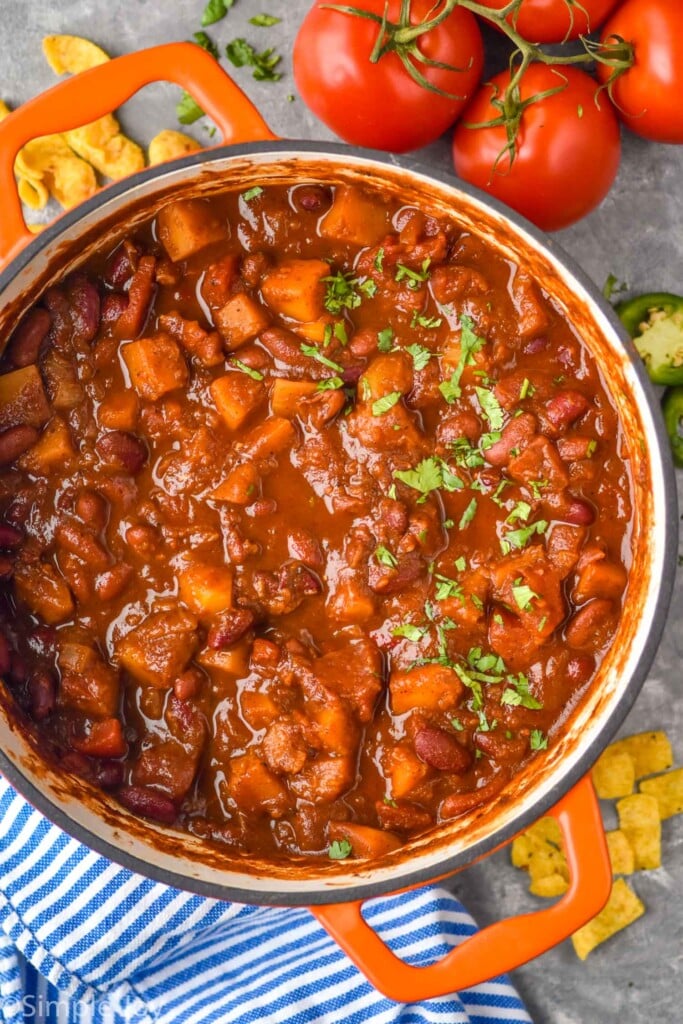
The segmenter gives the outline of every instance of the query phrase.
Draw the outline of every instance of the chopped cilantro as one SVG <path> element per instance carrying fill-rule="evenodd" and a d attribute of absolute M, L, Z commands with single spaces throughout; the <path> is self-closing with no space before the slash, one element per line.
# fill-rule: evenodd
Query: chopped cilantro
<path fill-rule="evenodd" d="M 525 378 L 521 386 L 519 396 L 520 400 L 524 400 L 525 398 L 533 396 L 535 393 L 535 387 L 528 378 Z"/>
<path fill-rule="evenodd" d="M 235 67 L 241 67 L 248 66 L 252 68 L 252 77 L 258 81 L 279 81 L 283 75 L 275 69 L 281 60 L 281 56 L 275 53 L 274 48 L 268 48 L 260 53 L 243 38 L 236 38 L 226 45 L 226 56 Z"/>
<path fill-rule="evenodd" d="M 423 459 L 413 470 L 399 471 L 394 471 L 394 477 L 410 487 L 421 492 L 424 496 L 441 487 L 443 479 L 440 461 L 433 456 Z"/>
<path fill-rule="evenodd" d="M 246 202 L 249 202 L 262 194 L 264 190 L 261 186 L 255 186 L 241 194 L 241 198 Z"/>
<path fill-rule="evenodd" d="M 419 371 L 425 368 L 433 354 L 428 348 L 416 343 L 405 347 L 405 351 L 411 355 L 413 361 L 414 369 Z"/>
<path fill-rule="evenodd" d="M 257 27 L 270 27 L 280 23 L 282 19 L 278 17 L 268 14 L 259 14 L 249 19 L 249 23 Z"/>
<path fill-rule="evenodd" d="M 208 0 L 201 17 L 201 25 L 205 27 L 209 26 L 224 18 L 229 10 L 234 4 L 234 0 Z"/>
<path fill-rule="evenodd" d="M 452 472 L 446 463 L 441 461 L 442 485 L 445 490 L 449 492 L 452 492 L 460 490 L 464 488 L 464 483 L 457 475 Z"/>
<path fill-rule="evenodd" d="M 436 329 L 441 326 L 443 321 L 441 317 L 429 317 L 423 314 L 419 314 L 417 310 L 413 310 L 413 312 L 410 326 L 413 328 L 419 326 L 425 329 Z"/>
<path fill-rule="evenodd" d="M 460 380 L 465 367 L 474 363 L 474 354 L 480 350 L 485 343 L 485 339 L 478 337 L 474 332 L 474 325 L 472 319 L 463 313 L 460 317 L 461 333 L 461 349 L 459 361 L 449 380 L 441 382 L 439 388 L 445 400 L 451 405 L 461 394 Z"/>
<path fill-rule="evenodd" d="M 508 515 L 506 521 L 508 524 L 517 521 L 527 522 L 532 510 L 531 506 L 526 501 L 518 501 Z"/>
<path fill-rule="evenodd" d="M 480 445 L 482 450 L 486 450 L 490 448 L 500 440 L 502 435 L 500 431 L 493 431 L 482 434 L 480 438 Z"/>
<path fill-rule="evenodd" d="M 301 343 L 300 348 L 303 354 L 319 362 L 328 368 L 341 373 L 344 371 L 342 366 L 326 357 L 316 346 L 303 343 Z"/>
<path fill-rule="evenodd" d="M 536 500 L 540 500 L 541 496 L 541 491 L 545 489 L 549 486 L 549 481 L 544 479 L 536 481 L 530 481 L 529 486 L 531 489 L 533 498 Z"/>
<path fill-rule="evenodd" d="M 473 605 L 479 610 L 483 610 L 483 603 L 479 597 L 475 594 L 471 594 L 470 599 Z"/>
<path fill-rule="evenodd" d="M 476 712 L 483 708 L 483 692 L 481 683 L 477 680 L 466 670 L 464 666 L 457 662 L 453 662 L 452 666 L 461 681 L 472 693 L 471 708 Z"/>
<path fill-rule="evenodd" d="M 387 796 L 384 796 L 383 799 L 384 804 L 393 808 L 397 808 L 398 806 L 395 800 Z"/>
<path fill-rule="evenodd" d="M 476 387 L 475 390 L 481 408 L 489 424 L 491 431 L 497 432 L 501 430 L 504 422 L 504 413 L 494 393 L 490 390 L 480 387 Z"/>
<path fill-rule="evenodd" d="M 206 32 L 202 31 L 193 33 L 193 38 L 197 45 L 206 51 L 217 60 L 218 60 L 220 56 L 219 51 L 216 45 Z"/>
<path fill-rule="evenodd" d="M 389 488 L 387 492 L 388 497 L 393 500 L 397 500 L 397 493 L 396 484 L 392 483 Z"/>
<path fill-rule="evenodd" d="M 443 528 L 447 530 L 452 528 L 455 525 L 454 520 L 449 518 L 449 519 L 444 520 L 442 524 Z"/>
<path fill-rule="evenodd" d="M 373 298 L 377 291 L 377 284 L 370 278 L 368 278 L 358 285 L 359 290 L 363 292 L 368 298 Z"/>
<path fill-rule="evenodd" d="M 534 599 L 538 599 L 539 595 L 535 592 L 527 585 L 523 584 L 513 585 L 512 590 L 513 596 L 516 603 L 520 610 L 527 611 L 531 611 L 531 603 Z"/>
<path fill-rule="evenodd" d="M 544 705 L 539 701 L 530 693 L 529 686 L 529 681 L 526 675 L 520 672 L 518 676 L 508 676 L 507 681 L 510 685 L 504 690 L 501 699 L 501 704 L 509 706 L 520 706 L 534 710 L 541 709 Z"/>
<path fill-rule="evenodd" d="M 333 332 L 335 337 L 342 345 L 346 345 L 348 342 L 348 337 L 345 324 L 343 320 L 335 321 Z"/>
<path fill-rule="evenodd" d="M 477 499 L 473 497 L 465 510 L 458 525 L 458 529 L 461 530 L 465 529 L 474 518 L 477 510 Z"/>
<path fill-rule="evenodd" d="M 336 376 L 319 381 L 316 386 L 316 390 L 321 391 L 334 390 L 342 388 L 344 385 L 343 379 L 337 376 Z"/>
<path fill-rule="evenodd" d="M 503 554 L 508 554 L 511 550 L 524 548 L 530 539 L 535 535 L 542 535 L 547 530 L 549 523 L 544 520 L 539 520 L 526 527 L 506 533 L 504 537 L 501 538 L 500 543 Z"/>
<path fill-rule="evenodd" d="M 391 635 L 395 637 L 403 637 L 413 642 L 418 642 L 426 635 L 427 631 L 426 627 L 421 627 L 408 623 L 392 628 Z"/>
<path fill-rule="evenodd" d="M 486 463 L 478 448 L 472 446 L 467 438 L 463 437 L 457 439 L 451 443 L 455 460 L 460 467 L 471 469 L 481 467 Z"/>
<path fill-rule="evenodd" d="M 464 556 L 460 556 L 455 560 L 454 564 L 458 572 L 462 572 L 466 570 L 467 564 L 466 560 Z"/>
<path fill-rule="evenodd" d="M 234 366 L 251 378 L 257 381 L 261 381 L 264 379 L 264 375 L 258 371 L 253 369 L 239 360 L 232 358 L 230 365 Z"/>
<path fill-rule="evenodd" d="M 429 279 L 429 268 L 431 261 L 428 257 L 421 263 L 421 271 L 416 271 L 401 263 L 397 263 L 397 271 L 395 277 L 395 282 L 400 282 L 403 280 L 407 280 L 408 287 L 412 290 L 417 290 L 423 282 Z"/>
<path fill-rule="evenodd" d="M 185 125 L 190 125 L 206 114 L 189 93 L 184 92 L 176 106 L 176 115 L 179 122 Z"/>
<path fill-rule="evenodd" d="M 392 568 L 396 567 L 398 563 L 396 558 L 385 546 L 379 545 L 374 552 L 374 556 L 379 564 Z"/>
<path fill-rule="evenodd" d="M 336 315 L 341 313 L 343 309 L 356 309 L 361 303 L 361 298 L 356 289 L 359 280 L 350 273 L 344 273 L 339 271 L 334 275 L 330 275 L 322 279 L 326 286 L 324 305 L 329 312 Z"/>
<path fill-rule="evenodd" d="M 373 262 L 374 267 L 380 274 L 383 270 L 383 264 L 385 252 L 383 247 L 380 247 L 377 252 Z"/>
<path fill-rule="evenodd" d="M 588 444 L 586 450 L 586 457 L 590 459 L 595 452 L 597 448 L 597 442 L 595 439 L 591 439 Z"/>
<path fill-rule="evenodd" d="M 535 751 L 540 750 L 547 749 L 548 744 L 548 740 L 541 730 L 535 729 L 530 732 L 530 749 Z"/>
<path fill-rule="evenodd" d="M 378 338 L 378 350 L 381 352 L 387 352 L 391 350 L 394 338 L 394 333 L 392 327 L 387 327 L 380 331 L 377 336 Z"/>
<path fill-rule="evenodd" d="M 451 724 L 456 731 L 464 731 L 464 726 L 459 718 L 451 718 Z"/>
<path fill-rule="evenodd" d="M 372 412 L 374 416 L 379 416 L 384 414 L 396 405 L 400 400 L 402 396 L 402 392 L 398 391 L 394 391 L 387 395 L 381 397 L 373 402 L 372 407 Z"/>
<path fill-rule="evenodd" d="M 510 485 L 512 481 L 505 479 L 500 481 L 494 493 L 491 497 L 491 500 L 500 507 L 501 507 L 503 503 L 501 499 L 501 496 L 505 488 Z"/>
<path fill-rule="evenodd" d="M 345 839 L 332 841 L 328 851 L 329 858 L 333 860 L 341 860 L 350 856 L 352 852 L 352 845 Z"/>
<path fill-rule="evenodd" d="M 435 597 L 437 601 L 441 601 L 453 597 L 463 600 L 464 595 L 463 589 L 460 583 L 445 576 L 440 574 L 434 574 L 437 581 L 435 592 Z"/>

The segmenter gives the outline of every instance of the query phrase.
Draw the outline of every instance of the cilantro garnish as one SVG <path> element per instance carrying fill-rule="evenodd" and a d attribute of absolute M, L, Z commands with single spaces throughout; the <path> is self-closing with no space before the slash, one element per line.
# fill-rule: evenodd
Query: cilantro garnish
<path fill-rule="evenodd" d="M 392 568 L 397 566 L 398 562 L 395 556 L 384 546 L 381 545 L 376 548 L 374 555 L 375 558 L 379 564 Z"/>
<path fill-rule="evenodd" d="M 467 564 L 466 560 L 464 556 L 459 556 L 454 562 L 455 567 L 457 571 L 462 572 L 466 570 Z"/>
<path fill-rule="evenodd" d="M 489 424 L 491 431 L 497 432 L 501 430 L 504 422 L 504 413 L 496 397 L 493 392 L 485 388 L 479 387 L 475 387 L 475 391 L 481 408 Z"/>
<path fill-rule="evenodd" d="M 425 368 L 433 354 L 428 348 L 416 343 L 405 347 L 405 351 L 411 355 L 413 361 L 414 369 L 419 371 Z"/>
<path fill-rule="evenodd" d="M 451 443 L 451 446 L 456 463 L 463 468 L 472 469 L 480 467 L 485 464 L 485 460 L 478 448 L 473 446 L 465 436 L 457 439 Z"/>
<path fill-rule="evenodd" d="M 442 601 L 451 597 L 455 597 L 462 600 L 464 596 L 463 588 L 459 582 L 440 574 L 435 574 L 435 580 L 437 580 L 435 591 L 435 597 L 437 601 Z"/>
<path fill-rule="evenodd" d="M 418 642 L 426 635 L 427 631 L 426 627 L 421 627 L 408 623 L 394 627 L 391 631 L 391 635 L 395 637 L 402 637 L 414 642 Z"/>
<path fill-rule="evenodd" d="M 392 327 L 387 327 L 378 333 L 378 350 L 381 352 L 387 352 L 391 350 L 394 338 L 394 333 Z"/>
<path fill-rule="evenodd" d="M 305 343 L 301 343 L 300 348 L 303 354 L 314 359 L 330 369 L 342 373 L 344 368 L 342 366 L 326 357 L 315 345 L 309 345 Z"/>
<path fill-rule="evenodd" d="M 474 323 L 469 316 L 462 314 L 460 318 L 461 332 L 461 349 L 459 361 L 449 380 L 441 382 L 439 388 L 445 400 L 451 405 L 461 394 L 460 380 L 465 367 L 474 363 L 474 354 L 480 350 L 485 343 L 485 339 L 477 336 L 474 332 Z"/>
<path fill-rule="evenodd" d="M 201 25 L 205 27 L 209 26 L 224 18 L 229 10 L 234 4 L 235 0 L 208 0 L 201 17 Z"/>
<path fill-rule="evenodd" d="M 511 531 L 505 534 L 500 540 L 501 549 L 504 555 L 508 554 L 511 550 L 524 548 L 531 538 L 535 535 L 542 535 L 548 528 L 548 522 L 544 520 L 539 520 L 526 527 Z"/>
<path fill-rule="evenodd" d="M 459 718 L 451 718 L 451 724 L 456 731 L 464 731 L 464 726 L 462 722 Z"/>
<path fill-rule="evenodd" d="M 193 33 L 193 38 L 197 45 L 206 51 L 217 60 L 219 59 L 219 51 L 216 45 L 206 32 L 200 31 Z"/>
<path fill-rule="evenodd" d="M 530 749 L 535 751 L 540 750 L 547 749 L 548 745 L 548 740 L 547 738 L 540 729 L 533 729 L 530 734 Z"/>
<path fill-rule="evenodd" d="M 540 500 L 541 496 L 541 491 L 545 489 L 549 486 L 549 481 L 545 479 L 541 479 L 537 481 L 530 481 L 528 485 L 532 491 L 532 495 L 535 500 Z"/>
<path fill-rule="evenodd" d="M 275 70 L 281 60 L 281 56 L 275 53 L 274 48 L 268 48 L 260 53 L 243 38 L 237 38 L 228 43 L 226 50 L 226 56 L 235 67 L 248 66 L 252 68 L 252 77 L 258 81 L 279 81 L 283 75 Z"/>
<path fill-rule="evenodd" d="M 420 491 L 424 496 L 441 487 L 443 478 L 440 460 L 432 456 L 424 459 L 413 470 L 399 471 L 394 471 L 394 477 L 414 489 Z"/>
<path fill-rule="evenodd" d="M 461 530 L 465 529 L 474 518 L 477 510 L 477 499 L 473 497 L 464 512 L 458 525 L 458 529 Z"/>
<path fill-rule="evenodd" d="M 374 416 L 379 416 L 384 414 L 396 405 L 400 400 L 402 396 L 402 392 L 398 391 L 394 391 L 387 395 L 381 397 L 374 401 L 371 408 Z"/>
<path fill-rule="evenodd" d="M 374 267 L 380 274 L 383 270 L 383 264 L 385 252 L 383 247 L 380 247 L 377 252 L 373 262 Z"/>
<path fill-rule="evenodd" d="M 527 522 L 532 510 L 531 506 L 526 501 L 518 501 L 510 512 L 505 521 L 510 524 L 517 521 Z"/>
<path fill-rule="evenodd" d="M 278 17 L 268 14 L 259 14 L 249 19 L 249 23 L 257 27 L 270 27 L 280 23 L 282 19 Z"/>
<path fill-rule="evenodd" d="M 256 198 L 264 192 L 263 188 L 259 186 L 255 186 L 241 194 L 241 198 L 246 202 L 250 202 L 252 200 Z"/>
<path fill-rule="evenodd" d="M 526 584 L 512 585 L 512 593 L 515 601 L 520 610 L 527 611 L 531 611 L 531 603 L 534 599 L 538 599 L 539 595 L 535 592 Z"/>
<path fill-rule="evenodd" d="M 339 271 L 334 275 L 330 275 L 322 279 L 326 286 L 326 292 L 324 301 L 325 309 L 334 314 L 339 314 L 344 309 L 354 309 L 358 307 L 362 300 L 356 289 L 359 280 L 350 273 L 344 273 Z"/>
<path fill-rule="evenodd" d="M 525 378 L 521 386 L 519 396 L 520 401 L 525 399 L 525 398 L 533 396 L 535 392 L 535 387 L 528 378 Z"/>
<path fill-rule="evenodd" d="M 358 285 L 359 290 L 363 292 L 368 298 L 373 298 L 377 291 L 377 284 L 370 278 L 368 278 Z"/>
<path fill-rule="evenodd" d="M 544 705 L 539 701 L 530 693 L 528 677 L 522 672 L 517 676 L 508 676 L 507 681 L 510 685 L 505 689 L 501 697 L 501 704 L 509 706 L 520 706 L 534 710 L 541 709 Z"/>
<path fill-rule="evenodd" d="M 200 107 L 189 93 L 184 92 L 176 106 L 176 115 L 178 120 L 181 124 L 188 125 L 192 124 L 205 115 L 204 110 Z"/>
<path fill-rule="evenodd" d="M 413 328 L 419 326 L 425 329 L 436 329 L 441 326 L 443 321 L 441 317 L 429 317 L 423 314 L 419 314 L 417 310 L 413 310 L 413 312 L 410 327 Z"/>
<path fill-rule="evenodd" d="M 491 500 L 500 507 L 502 507 L 503 503 L 501 496 L 505 488 L 510 485 L 512 481 L 505 479 L 500 481 L 494 493 L 491 497 Z"/>
<path fill-rule="evenodd" d="M 421 263 L 421 271 L 416 271 L 401 263 L 397 263 L 397 271 L 395 277 L 397 283 L 407 279 L 407 286 L 412 290 L 417 290 L 421 284 L 429 279 L 429 268 L 431 261 L 428 257 Z"/>
<path fill-rule="evenodd" d="M 342 388 L 344 385 L 343 379 L 337 376 L 336 376 L 319 381 L 316 386 L 316 390 L 321 391 L 334 390 Z"/>
<path fill-rule="evenodd" d="M 261 381 L 264 379 L 264 375 L 258 371 L 253 369 L 237 359 L 233 358 L 230 364 L 251 378 L 257 381 Z"/>
<path fill-rule="evenodd" d="M 328 851 L 329 858 L 333 860 L 339 860 L 344 859 L 350 856 L 352 852 L 352 845 L 345 839 L 332 841 Z"/>

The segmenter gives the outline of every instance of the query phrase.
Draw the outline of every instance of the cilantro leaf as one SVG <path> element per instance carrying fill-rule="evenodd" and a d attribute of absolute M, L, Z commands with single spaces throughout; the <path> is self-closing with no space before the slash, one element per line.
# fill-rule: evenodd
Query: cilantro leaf
<path fill-rule="evenodd" d="M 413 312 L 410 326 L 415 329 L 416 325 L 426 329 L 436 329 L 441 326 L 443 321 L 441 317 L 429 317 L 423 314 L 419 314 L 417 310 L 413 310 Z"/>
<path fill-rule="evenodd" d="M 249 202 L 257 197 L 263 193 L 264 189 L 259 186 L 254 186 L 248 190 L 243 193 L 241 193 L 241 197 L 244 201 Z"/>
<path fill-rule="evenodd" d="M 402 392 L 398 391 L 394 391 L 387 395 L 381 397 L 374 401 L 372 405 L 372 414 L 375 416 L 379 416 L 387 412 L 399 402 L 402 396 Z"/>
<path fill-rule="evenodd" d="M 478 504 L 476 498 L 472 498 L 464 512 L 458 525 L 458 529 L 461 530 L 465 529 L 474 518 L 476 514 Z"/>
<path fill-rule="evenodd" d="M 230 365 L 234 366 L 251 378 L 257 381 L 261 381 L 264 379 L 264 375 L 258 371 L 253 369 L 238 359 L 232 358 Z"/>
<path fill-rule="evenodd" d="M 193 33 L 193 38 L 197 45 L 206 51 L 218 61 L 220 55 L 216 45 L 206 32 L 202 31 Z"/>
<path fill-rule="evenodd" d="M 512 593 L 515 601 L 520 610 L 527 611 L 531 610 L 531 603 L 534 599 L 538 599 L 539 595 L 531 589 L 527 584 L 512 585 Z"/>
<path fill-rule="evenodd" d="M 378 350 L 381 352 L 387 352 L 391 350 L 394 338 L 394 333 L 392 327 L 387 327 L 380 331 L 377 336 L 378 338 Z"/>
<path fill-rule="evenodd" d="M 535 710 L 543 708 L 542 702 L 538 701 L 530 692 L 528 678 L 521 672 L 517 677 L 509 676 L 507 680 L 510 685 L 505 689 L 501 697 L 501 704 L 509 706 L 521 706 L 525 708 Z"/>
<path fill-rule="evenodd" d="M 280 23 L 282 19 L 269 14 L 259 14 L 249 19 L 249 23 L 257 27 L 270 27 Z"/>
<path fill-rule="evenodd" d="M 226 56 L 235 67 L 241 67 L 248 66 L 252 68 L 252 77 L 258 81 L 278 81 L 283 75 L 275 70 L 282 57 L 274 52 L 273 48 L 266 49 L 260 53 L 243 38 L 236 38 L 226 45 Z"/>
<path fill-rule="evenodd" d="M 377 252 L 373 262 L 374 267 L 380 274 L 383 270 L 383 264 L 385 253 L 384 248 L 380 247 Z"/>
<path fill-rule="evenodd" d="M 474 323 L 470 317 L 464 314 L 460 316 L 461 334 L 460 342 L 461 346 L 459 361 L 449 380 L 441 382 L 439 388 L 445 400 L 451 405 L 461 395 L 460 380 L 465 367 L 474 363 L 474 354 L 480 350 L 485 343 L 485 339 L 477 336 L 474 332 Z"/>
<path fill-rule="evenodd" d="M 392 568 L 397 566 L 398 562 L 395 556 L 385 546 L 381 545 L 375 549 L 374 556 L 379 564 Z"/>
<path fill-rule="evenodd" d="M 425 368 L 433 354 L 428 348 L 416 343 L 405 347 L 405 351 L 411 355 L 413 361 L 414 369 L 419 371 Z"/>
<path fill-rule="evenodd" d="M 176 106 L 176 115 L 179 122 L 184 125 L 191 125 L 206 114 L 189 93 L 184 92 Z"/>
<path fill-rule="evenodd" d="M 335 390 L 342 388 L 344 384 L 343 378 L 336 376 L 319 381 L 316 386 L 316 390 L 320 391 Z"/>
<path fill-rule="evenodd" d="M 209 26 L 223 19 L 226 15 L 228 11 L 234 4 L 234 0 L 208 0 L 201 17 L 201 25 L 205 27 Z"/>
<path fill-rule="evenodd" d="M 360 305 L 362 300 L 355 287 L 359 281 L 352 274 L 339 271 L 334 275 L 330 275 L 322 279 L 326 286 L 324 305 L 329 312 L 336 315 L 341 313 L 343 309 L 355 309 Z"/>
<path fill-rule="evenodd" d="M 442 469 L 439 460 L 433 456 L 424 459 L 412 470 L 402 471 L 398 470 L 394 471 L 394 477 L 413 489 L 420 491 L 424 496 L 437 489 L 442 485 Z"/>
<path fill-rule="evenodd" d="M 535 535 L 542 535 L 547 530 L 549 523 L 544 520 L 539 520 L 526 527 L 506 533 L 500 540 L 501 549 L 504 554 L 508 554 L 511 550 L 524 548 L 531 538 Z"/>
<path fill-rule="evenodd" d="M 421 271 L 416 271 L 402 263 L 397 263 L 397 271 L 395 277 L 397 283 L 403 280 L 407 280 L 408 289 L 417 290 L 421 284 L 429 279 L 429 268 L 431 261 L 428 257 L 421 263 Z"/>
<path fill-rule="evenodd" d="M 391 630 L 391 635 L 395 637 L 403 637 L 413 642 L 418 642 L 426 635 L 427 631 L 425 627 L 419 627 L 409 623 L 405 623 L 395 627 Z"/>
<path fill-rule="evenodd" d="M 494 393 L 486 388 L 479 387 L 475 387 L 475 391 L 481 408 L 488 421 L 491 431 L 496 432 L 502 430 L 504 419 L 504 413 Z"/>
<path fill-rule="evenodd" d="M 535 751 L 540 750 L 547 749 L 548 745 L 548 740 L 547 738 L 540 729 L 533 729 L 530 734 L 530 749 Z"/>
<path fill-rule="evenodd" d="M 350 856 L 352 852 L 352 845 L 345 839 L 332 841 L 328 851 L 329 858 L 333 860 L 341 860 Z"/>
<path fill-rule="evenodd" d="M 344 367 L 326 357 L 316 346 L 303 343 L 301 343 L 300 348 L 303 354 L 319 362 L 328 368 L 343 374 Z"/>
<path fill-rule="evenodd" d="M 464 596 L 464 592 L 460 583 L 445 576 L 440 574 L 435 574 L 435 579 L 438 581 L 435 590 L 435 597 L 437 601 L 441 601 L 451 597 L 455 597 L 462 600 Z"/>
<path fill-rule="evenodd" d="M 532 510 L 531 505 L 525 501 L 518 501 L 508 515 L 506 521 L 508 523 L 512 523 L 518 520 L 523 522 L 527 522 Z"/>

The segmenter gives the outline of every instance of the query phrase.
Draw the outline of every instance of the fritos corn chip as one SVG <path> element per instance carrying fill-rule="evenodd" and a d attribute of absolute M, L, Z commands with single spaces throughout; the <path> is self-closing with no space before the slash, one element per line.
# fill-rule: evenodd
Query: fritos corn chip
<path fill-rule="evenodd" d="M 201 149 L 200 144 L 193 138 L 175 130 L 163 130 L 151 140 L 148 150 L 149 165 L 159 164 Z"/>
<path fill-rule="evenodd" d="M 559 873 L 553 873 L 532 880 L 528 890 L 534 895 L 542 897 L 554 897 L 562 895 L 566 892 L 569 886 L 568 880 Z"/>
<path fill-rule="evenodd" d="M 42 44 L 44 56 L 55 74 L 60 75 L 65 73 L 76 74 L 102 64 L 109 60 L 108 55 L 98 46 L 89 40 L 80 37 L 69 35 L 55 35 L 45 37 Z"/>
<path fill-rule="evenodd" d="M 592 780 L 599 799 L 614 799 L 626 796 L 633 792 L 635 781 L 635 768 L 632 756 L 625 751 L 608 747 L 598 759 L 592 770 Z"/>
<path fill-rule="evenodd" d="M 635 857 L 633 849 L 624 833 L 619 829 L 606 832 L 606 837 L 612 870 L 613 875 L 626 874 L 632 874 L 635 869 Z"/>
<path fill-rule="evenodd" d="M 141 169 L 146 165 L 142 149 L 135 143 L 120 132 L 118 121 L 110 113 L 96 121 L 82 127 L 64 133 L 64 138 L 73 151 L 96 168 L 104 176 L 117 180 Z"/>
<path fill-rule="evenodd" d="M 617 806 L 620 828 L 633 850 L 636 869 L 651 869 L 659 867 L 661 863 L 661 828 L 658 803 L 654 796 L 639 793 L 628 796 L 618 801 Z"/>
<path fill-rule="evenodd" d="M 669 772 L 646 780 L 640 783 L 640 791 L 655 798 L 658 804 L 660 818 L 663 820 L 679 813 L 683 813 L 683 768 L 679 768 Z"/>
<path fill-rule="evenodd" d="M 641 916 L 646 911 L 643 903 L 623 879 L 617 879 L 613 885 L 608 902 L 602 911 L 573 935 L 572 940 L 576 954 L 584 961 L 592 950 Z"/>
<path fill-rule="evenodd" d="M 4 101 L 0 100 L 0 121 L 7 117 L 11 111 Z"/>
<path fill-rule="evenodd" d="M 34 208 L 39 208 L 46 204 L 45 189 L 65 208 L 73 207 L 93 195 L 97 189 L 97 182 L 93 168 L 73 152 L 60 135 L 50 135 L 31 140 L 18 154 L 15 163 L 15 172 L 20 179 L 25 179 L 26 184 L 20 180 L 19 188 L 22 199 Z"/>
<path fill-rule="evenodd" d="M 673 758 L 671 744 L 666 734 L 660 730 L 638 734 L 618 740 L 609 746 L 606 752 L 625 752 L 633 758 L 636 779 L 655 773 L 665 771 L 673 765 Z"/>

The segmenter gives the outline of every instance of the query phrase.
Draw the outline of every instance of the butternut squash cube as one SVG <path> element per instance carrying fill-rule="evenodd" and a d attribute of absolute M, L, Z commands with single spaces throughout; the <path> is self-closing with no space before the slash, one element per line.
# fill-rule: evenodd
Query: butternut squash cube
<path fill-rule="evenodd" d="M 134 431 L 137 422 L 138 408 L 138 401 L 136 395 L 131 391 L 124 391 L 105 397 L 99 405 L 97 412 L 98 424 L 112 430 Z"/>
<path fill-rule="evenodd" d="M 169 392 L 184 386 L 189 378 L 188 369 L 178 344 L 164 332 L 153 337 L 143 338 L 126 345 L 121 350 L 134 388 L 140 397 L 154 401 Z"/>
<path fill-rule="evenodd" d="M 214 315 L 216 326 L 224 341 L 226 349 L 233 351 L 253 339 L 270 325 L 270 319 L 267 313 L 255 300 L 245 293 L 238 293 L 231 297 Z"/>
<path fill-rule="evenodd" d="M 399 745 L 390 751 L 388 757 L 388 773 L 391 780 L 391 794 L 394 799 L 401 799 L 410 793 L 425 778 L 429 771 L 429 767 L 421 761 L 415 752 L 408 745 Z"/>
<path fill-rule="evenodd" d="M 182 601 L 201 618 L 209 617 L 230 607 L 232 603 L 233 587 L 233 573 L 230 567 L 218 565 L 193 565 L 180 572 L 178 576 L 179 594 Z"/>
<path fill-rule="evenodd" d="M 212 672 L 237 677 L 245 676 L 248 671 L 248 653 L 245 644 L 239 644 L 223 650 L 216 650 L 209 648 L 202 650 L 197 657 L 198 663 Z"/>
<path fill-rule="evenodd" d="M 260 730 L 268 727 L 281 717 L 282 712 L 271 697 L 265 693 L 243 690 L 240 699 L 240 706 L 242 717 L 252 729 Z"/>
<path fill-rule="evenodd" d="M 214 380 L 210 386 L 210 392 L 217 410 L 230 430 L 237 430 L 260 403 L 265 396 L 266 392 L 263 383 L 252 379 L 240 372 L 233 372 Z"/>
<path fill-rule="evenodd" d="M 302 323 L 294 323 L 290 325 L 289 329 L 298 336 L 315 344 L 323 344 L 326 338 L 326 334 L 334 322 L 331 316 L 323 316 L 316 320 Z"/>
<path fill-rule="evenodd" d="M 191 199 L 172 202 L 160 210 L 157 217 L 158 237 L 172 261 L 176 262 L 184 259 L 213 243 L 225 239 L 227 235 L 226 227 L 213 213 L 210 206 L 202 199 Z"/>
<path fill-rule="evenodd" d="M 254 463 L 248 462 L 234 467 L 226 478 L 210 495 L 211 499 L 215 501 L 223 501 L 242 506 L 246 506 L 252 503 L 256 495 L 260 477 Z"/>
<path fill-rule="evenodd" d="M 405 394 L 410 391 L 413 386 L 413 373 L 412 364 L 404 352 L 392 352 L 376 356 L 359 379 L 358 394 L 363 402 L 373 402 L 379 398 L 395 392 Z"/>
<path fill-rule="evenodd" d="M 317 392 L 317 384 L 313 382 L 289 380 L 275 377 L 271 394 L 271 409 L 275 416 L 291 419 L 297 416 L 300 410 L 301 400 Z"/>
<path fill-rule="evenodd" d="M 38 428 L 42 427 L 50 417 L 51 411 L 45 392 L 41 376 L 36 365 L 32 364 L 0 376 L 0 430 L 20 425 L 28 425 Z"/>
<path fill-rule="evenodd" d="M 115 643 L 115 655 L 121 666 L 143 684 L 163 688 L 170 688 L 192 657 L 197 645 L 197 619 L 183 609 L 175 608 L 152 613 L 136 627 Z"/>
<path fill-rule="evenodd" d="M 455 671 L 449 667 L 433 663 L 415 667 L 407 671 L 392 673 L 389 684 L 392 710 L 397 715 L 419 708 L 423 709 L 446 710 L 456 706 L 463 691 L 463 685 Z"/>
<path fill-rule="evenodd" d="M 329 824 L 328 834 L 331 841 L 346 841 L 351 845 L 352 855 L 356 858 L 372 859 L 387 854 L 400 848 L 402 844 L 398 837 L 393 833 L 380 829 L 351 822 L 333 822 Z"/>
<path fill-rule="evenodd" d="M 251 751 L 241 756 L 232 758 L 230 762 L 230 793 L 240 810 L 252 814 L 259 814 L 277 819 L 282 817 L 292 805 L 292 799 L 283 783 L 268 768 L 256 754 Z"/>
<path fill-rule="evenodd" d="M 290 259 L 282 262 L 264 277 L 261 287 L 263 296 L 271 309 L 279 314 L 304 324 L 314 321 L 323 316 L 324 310 L 325 286 L 322 279 L 330 275 L 330 265 L 323 260 Z"/>
<path fill-rule="evenodd" d="M 270 456 L 279 454 L 287 448 L 291 446 L 296 438 L 296 431 L 290 421 L 283 417 L 270 417 L 250 432 L 245 439 L 245 447 L 251 458 L 256 459 L 266 458 Z"/>
<path fill-rule="evenodd" d="M 60 417 L 56 416 L 48 424 L 43 433 L 34 446 L 19 459 L 19 466 L 24 470 L 36 476 L 46 475 L 52 468 L 66 463 L 75 453 L 67 424 Z"/>
<path fill-rule="evenodd" d="M 354 188 L 346 186 L 338 186 L 335 191 L 334 201 L 328 212 L 322 220 L 319 229 L 321 235 L 325 238 L 361 246 L 378 244 L 391 229 L 388 209 L 378 205 L 376 199 L 365 196 Z"/>
<path fill-rule="evenodd" d="M 39 562 L 19 563 L 15 567 L 14 578 L 16 595 L 31 611 L 49 625 L 55 625 L 71 617 L 74 611 L 74 604 L 70 590 L 66 582 L 51 564 Z"/>

